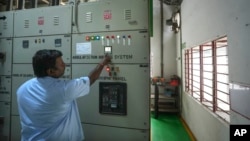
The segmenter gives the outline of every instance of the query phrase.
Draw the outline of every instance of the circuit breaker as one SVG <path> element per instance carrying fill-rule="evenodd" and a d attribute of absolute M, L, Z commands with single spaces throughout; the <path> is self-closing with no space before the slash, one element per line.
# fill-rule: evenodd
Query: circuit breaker
<path fill-rule="evenodd" d="M 100 82 L 99 85 L 99 112 L 102 114 L 111 114 L 126 115 L 127 113 L 127 98 L 126 100 L 127 94 L 127 87 L 126 83 L 116 82 Z"/>

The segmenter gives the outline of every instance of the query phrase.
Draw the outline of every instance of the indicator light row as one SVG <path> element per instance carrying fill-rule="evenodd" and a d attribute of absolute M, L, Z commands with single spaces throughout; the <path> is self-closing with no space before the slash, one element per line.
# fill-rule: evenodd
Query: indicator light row
<path fill-rule="evenodd" d="M 86 38 L 86 41 L 95 40 L 100 40 L 100 39 L 104 40 L 105 38 L 108 39 L 118 39 L 123 38 L 124 39 L 129 38 L 130 40 L 131 36 L 132 35 L 126 35 L 128 36 L 124 35 L 122 36 L 118 35 L 116 36 L 113 35 L 109 36 L 105 36 L 107 37 L 103 36 L 86 36 L 85 40 Z"/>

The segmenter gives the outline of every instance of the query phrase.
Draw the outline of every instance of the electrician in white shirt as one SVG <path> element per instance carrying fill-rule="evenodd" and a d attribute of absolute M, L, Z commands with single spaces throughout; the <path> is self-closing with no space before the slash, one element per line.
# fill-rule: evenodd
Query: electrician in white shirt
<path fill-rule="evenodd" d="M 90 86 L 98 79 L 102 70 L 111 60 L 110 56 L 106 55 L 102 61 L 90 72 L 88 76 L 82 76 L 82 77 L 70 80 L 65 80 L 57 79 L 64 75 L 65 65 L 62 58 L 62 53 L 57 50 L 47 50 L 46 49 L 37 51 L 33 57 L 32 63 L 33 67 L 34 73 L 37 76 L 27 81 L 18 88 L 17 93 L 17 98 L 18 108 L 20 116 L 21 126 L 21 135 L 22 141 L 80 141 L 84 140 L 84 135 L 83 133 L 79 115 L 76 100 L 78 98 L 88 94 L 90 90 Z"/>

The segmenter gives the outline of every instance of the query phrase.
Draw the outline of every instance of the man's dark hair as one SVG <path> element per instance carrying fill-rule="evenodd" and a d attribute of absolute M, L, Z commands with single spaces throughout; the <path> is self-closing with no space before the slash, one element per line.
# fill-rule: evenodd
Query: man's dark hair
<path fill-rule="evenodd" d="M 40 50 L 36 52 L 32 59 L 32 62 L 34 73 L 37 77 L 43 77 L 48 76 L 47 71 L 49 69 L 54 69 L 56 64 L 56 60 L 57 58 L 62 56 L 63 55 L 61 51 L 55 50 L 51 50 L 43 49 L 45 50 Z"/>

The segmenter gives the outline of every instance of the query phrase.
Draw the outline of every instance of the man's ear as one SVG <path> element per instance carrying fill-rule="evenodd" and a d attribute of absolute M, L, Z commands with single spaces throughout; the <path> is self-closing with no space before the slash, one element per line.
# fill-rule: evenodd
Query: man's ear
<path fill-rule="evenodd" d="M 50 69 L 52 68 L 48 69 L 47 68 L 47 72 L 48 76 L 53 76 L 55 71 L 53 70 L 55 69 Z"/>

